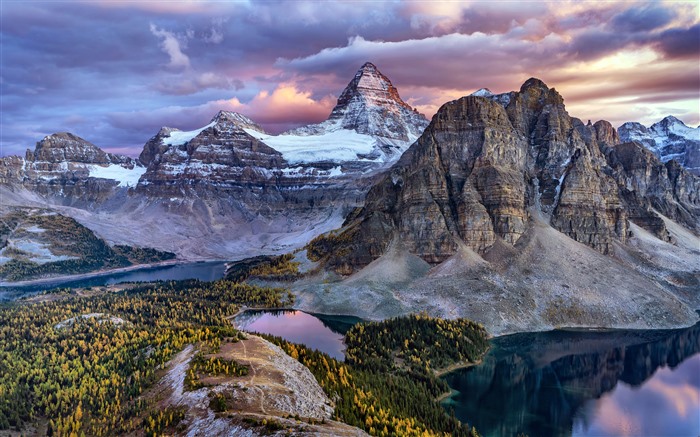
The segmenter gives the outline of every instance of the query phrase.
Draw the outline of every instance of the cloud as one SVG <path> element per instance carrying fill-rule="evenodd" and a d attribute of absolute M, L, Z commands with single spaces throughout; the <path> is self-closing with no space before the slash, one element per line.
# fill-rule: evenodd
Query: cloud
<path fill-rule="evenodd" d="M 680 28 L 669 29 L 661 33 L 653 44 L 668 58 L 694 58 L 696 61 L 700 50 L 700 24 L 696 24 L 686 29 Z"/>
<path fill-rule="evenodd" d="M 3 48 L 3 97 L 0 108 L 2 153 L 22 150 L 53 130 L 70 130 L 102 146 L 139 148 L 163 123 L 185 128 L 205 125 L 221 104 L 234 111 L 233 98 L 239 102 L 237 108 L 273 131 L 324 119 L 334 100 L 364 61 L 373 61 L 392 81 L 404 99 L 430 117 L 443 103 L 485 86 L 497 93 L 516 89 L 531 75 L 560 90 L 572 115 L 634 120 L 649 124 L 670 113 L 692 123 L 699 118 L 697 81 L 697 55 L 700 51 L 699 6 L 692 2 L 468 2 L 312 2 L 131 1 L 79 0 L 67 2 L 5 2 L 0 27 Z M 117 124 L 114 114 L 125 114 Z"/>
<path fill-rule="evenodd" d="M 295 85 L 282 83 L 271 92 L 262 91 L 258 94 L 248 103 L 242 103 L 235 98 L 221 103 L 231 110 L 240 112 L 266 125 L 271 126 L 272 130 L 280 131 L 297 125 L 312 122 L 319 122 L 327 118 L 335 104 L 337 99 L 332 95 L 328 95 L 318 100 L 313 99 L 310 92 L 300 91 Z"/>
<path fill-rule="evenodd" d="M 273 134 L 304 124 L 321 121 L 327 118 L 336 101 L 335 97 L 327 96 L 319 100 L 314 100 L 309 92 L 300 91 L 292 84 L 281 84 L 272 91 L 261 91 L 248 102 L 242 102 L 237 98 L 213 100 L 196 106 L 170 106 L 154 110 L 127 111 L 110 113 L 107 117 L 109 124 L 116 129 L 130 129 L 140 132 L 144 140 L 153 135 L 163 126 L 175 127 L 184 130 L 194 129 L 206 125 L 219 110 L 236 111 L 260 123 Z"/>
<path fill-rule="evenodd" d="M 159 28 L 151 22 L 150 27 L 151 33 L 155 36 L 162 39 L 160 44 L 161 48 L 170 58 L 168 66 L 174 68 L 190 68 L 190 58 L 182 52 L 180 42 L 174 33 Z"/>
<path fill-rule="evenodd" d="M 213 72 L 207 72 L 203 73 L 193 73 L 189 75 L 182 75 L 170 76 L 160 81 L 155 85 L 155 89 L 165 94 L 174 95 L 187 95 L 196 93 L 206 89 L 240 90 L 244 88 L 244 84 L 241 80 L 230 78 L 224 75 Z"/>
<path fill-rule="evenodd" d="M 360 36 L 350 38 L 346 46 L 325 49 L 310 56 L 288 60 L 279 58 L 275 66 L 302 74 L 315 74 L 323 72 L 332 72 L 341 77 L 347 77 L 349 71 L 353 71 L 366 61 L 372 61 L 395 82 L 404 86 L 408 85 L 441 88 L 464 89 L 485 86 L 511 85 L 515 76 L 530 76 L 549 69 L 560 62 L 559 56 L 566 42 L 557 35 L 550 35 L 537 42 L 510 39 L 503 35 L 488 35 L 478 32 L 470 35 L 455 33 L 442 36 L 408 40 L 397 42 L 369 41 Z"/>
<path fill-rule="evenodd" d="M 228 20 L 227 18 L 219 17 L 212 19 L 212 26 L 209 30 L 209 34 L 203 38 L 205 42 L 212 44 L 219 44 L 223 42 L 224 38 L 222 27 Z"/>
<path fill-rule="evenodd" d="M 618 31 L 629 32 L 646 32 L 654 30 L 669 24 L 675 16 L 675 12 L 670 9 L 658 6 L 648 6 L 641 8 L 634 7 L 623 11 L 613 17 L 611 23 L 612 27 Z"/>

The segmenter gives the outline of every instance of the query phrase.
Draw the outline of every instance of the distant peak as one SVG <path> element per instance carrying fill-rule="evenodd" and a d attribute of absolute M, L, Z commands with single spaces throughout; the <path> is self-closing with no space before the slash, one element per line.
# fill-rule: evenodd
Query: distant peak
<path fill-rule="evenodd" d="M 368 70 L 372 70 L 377 71 L 377 68 L 373 63 L 369 62 L 365 62 L 360 69 L 360 71 Z"/>
<path fill-rule="evenodd" d="M 69 132 L 58 132 L 51 134 L 44 137 L 44 140 L 56 139 L 64 139 L 79 140 L 84 141 L 83 139 Z"/>
<path fill-rule="evenodd" d="M 70 144 L 71 148 L 75 143 L 79 143 L 81 147 L 94 148 L 98 147 L 71 132 L 58 132 L 46 136 L 41 141 L 37 143 L 37 149 L 43 148 L 68 147 Z"/>
<path fill-rule="evenodd" d="M 495 95 L 487 88 L 482 88 L 470 94 L 471 96 L 484 97 L 489 97 Z"/>
<path fill-rule="evenodd" d="M 181 130 L 179 129 L 166 126 L 162 126 L 157 135 L 165 137 L 170 135 L 173 132 Z"/>
<path fill-rule="evenodd" d="M 687 126 L 683 121 L 674 116 L 670 115 L 661 120 L 661 122 L 664 122 L 668 124 L 680 124 L 684 126 Z"/>

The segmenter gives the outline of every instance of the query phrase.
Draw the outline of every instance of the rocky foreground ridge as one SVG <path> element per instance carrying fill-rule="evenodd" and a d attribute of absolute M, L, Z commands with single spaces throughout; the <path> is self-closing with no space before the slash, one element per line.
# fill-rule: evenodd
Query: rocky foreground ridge
<path fill-rule="evenodd" d="M 342 228 L 313 240 L 306 248 L 308 258 L 317 263 L 293 287 L 301 296 L 301 307 L 320 312 L 352 313 L 363 317 L 380 318 L 420 310 L 444 317 L 467 317 L 483 323 L 493 333 L 548 329 L 558 326 L 655 327 L 687 326 L 698 320 L 694 310 L 700 308 L 700 180 L 673 160 L 664 163 L 639 143 L 621 141 L 616 130 L 607 121 L 586 124 L 568 115 L 559 92 L 535 78 L 527 80 L 519 91 L 497 95 L 484 91 L 444 104 L 420 138 L 370 190 L 363 207 L 348 218 Z"/>

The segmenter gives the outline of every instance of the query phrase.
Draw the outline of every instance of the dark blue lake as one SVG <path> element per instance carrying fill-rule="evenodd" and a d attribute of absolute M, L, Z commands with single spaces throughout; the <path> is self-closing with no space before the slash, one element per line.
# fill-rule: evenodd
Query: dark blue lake
<path fill-rule="evenodd" d="M 475 426 L 483 436 L 515 436 L 522 433 L 531 437 L 564 436 L 683 436 L 700 437 L 700 324 L 687 329 L 664 331 L 554 332 L 529 334 L 519 334 L 493 339 L 491 349 L 481 365 L 447 374 L 445 379 L 456 392 L 442 403 L 449 410 L 454 410 L 456 417 Z"/>
<path fill-rule="evenodd" d="M 211 281 L 223 278 L 225 267 L 225 262 L 219 261 L 215 262 L 206 262 L 188 263 L 146 268 L 120 273 L 109 273 L 88 278 L 69 280 L 56 280 L 18 287 L 0 287 L 0 300 L 10 300 L 59 287 L 70 287 L 74 288 L 109 285 L 124 282 L 132 282 L 166 280 L 198 279 L 205 281 Z"/>

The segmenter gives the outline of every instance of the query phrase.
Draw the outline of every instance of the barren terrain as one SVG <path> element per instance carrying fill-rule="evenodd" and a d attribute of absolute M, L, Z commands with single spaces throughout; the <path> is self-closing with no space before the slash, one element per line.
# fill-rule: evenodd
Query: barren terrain
<path fill-rule="evenodd" d="M 333 405 L 308 369 L 274 345 L 257 336 L 247 334 L 247 339 L 234 343 L 224 343 L 216 356 L 248 366 L 249 373 L 243 377 L 211 376 L 199 380 L 205 387 L 192 391 L 186 391 L 184 381 L 189 362 L 197 352 L 196 345 L 189 345 L 176 355 L 167 365 L 167 372 L 155 388 L 145 396 L 159 400 L 161 407 L 185 407 L 187 412 L 181 425 L 184 429 L 183 434 L 190 436 L 226 435 L 231 436 L 284 435 L 289 431 L 297 435 L 332 436 L 362 436 L 367 435 L 360 430 L 332 420 Z M 209 405 L 212 396 L 223 395 L 227 400 L 227 411 L 215 413 Z M 279 430 L 271 430 L 262 424 L 274 424 Z"/>

